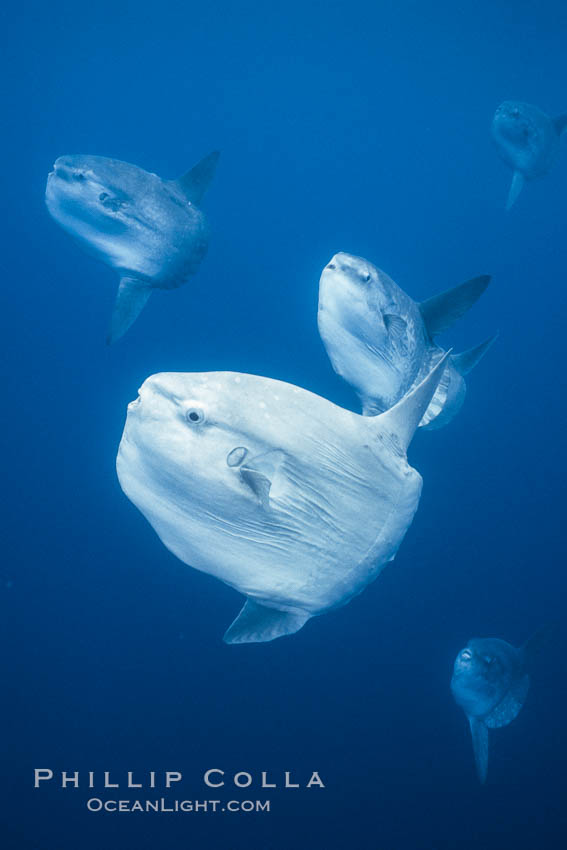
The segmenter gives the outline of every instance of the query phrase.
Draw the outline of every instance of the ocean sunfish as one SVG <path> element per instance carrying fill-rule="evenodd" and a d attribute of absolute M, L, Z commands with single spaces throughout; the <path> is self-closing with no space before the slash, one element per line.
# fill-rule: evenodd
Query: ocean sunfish
<path fill-rule="evenodd" d="M 198 206 L 214 174 L 219 154 L 214 152 L 202 160 L 183 177 L 173 180 L 165 180 L 134 165 L 100 156 L 72 155 L 58 157 L 48 178 L 45 197 L 48 210 L 57 223 L 73 236 L 85 250 L 116 270 L 121 277 L 108 336 L 109 344 L 122 336 L 138 316 L 153 289 L 171 289 L 181 286 L 198 268 L 207 251 L 209 234 L 207 220 Z"/>
<path fill-rule="evenodd" d="M 167 548 L 187 565 L 214 576 L 248 597 L 243 609 L 225 634 L 226 643 L 262 642 L 299 631 L 309 618 L 343 605 L 367 586 L 394 557 L 418 507 L 422 484 L 421 476 L 407 462 L 406 449 L 444 371 L 443 361 L 408 395 L 380 417 L 364 418 L 304 389 L 264 377 L 227 372 L 207 373 L 160 373 L 147 379 L 130 405 L 117 459 L 117 473 L 123 491 L 144 515 Z"/>
<path fill-rule="evenodd" d="M 478 776 L 482 784 L 486 780 L 488 764 L 488 730 L 505 726 L 515 719 L 524 704 L 530 683 L 529 672 L 532 667 L 534 658 L 548 638 L 546 629 L 538 631 L 523 647 L 518 649 L 506 642 L 497 638 L 472 639 L 456 658 L 451 684 L 452 693 L 456 702 L 464 711 L 469 721 Z"/>
<path fill-rule="evenodd" d="M 512 182 L 507 201 L 506 209 L 510 209 L 520 193 L 526 180 L 533 179 L 547 174 L 557 158 L 559 151 L 560 136 L 567 126 L 567 114 L 553 119 L 535 106 L 518 101 L 506 101 L 497 108 L 492 124 L 492 135 L 500 156 L 514 171 Z"/>
<path fill-rule="evenodd" d="M 321 338 L 335 371 L 353 387 L 361 400 L 363 415 L 370 416 L 383 412 L 396 403 L 423 379 L 445 353 L 434 341 L 435 336 L 448 328 L 470 308 L 485 290 L 490 280 L 490 276 L 480 276 L 419 304 L 415 302 L 382 271 L 366 260 L 346 253 L 337 253 L 323 270 L 319 287 L 318 325 Z M 464 376 L 477 364 L 493 341 L 494 336 L 471 350 L 449 356 L 439 386 L 421 422 L 421 427 L 439 428 L 448 423 L 462 407 L 466 390 Z"/>

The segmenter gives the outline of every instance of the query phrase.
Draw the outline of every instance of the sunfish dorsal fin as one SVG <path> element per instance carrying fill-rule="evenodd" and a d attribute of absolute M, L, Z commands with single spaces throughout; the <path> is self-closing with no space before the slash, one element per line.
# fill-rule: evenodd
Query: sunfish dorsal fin
<path fill-rule="evenodd" d="M 297 610 L 293 612 L 279 610 L 262 605 L 248 598 L 237 617 L 226 632 L 223 639 L 226 643 L 231 644 L 262 642 L 270 641 L 282 636 L 292 634 L 301 629 L 310 616 L 307 612 Z"/>
<path fill-rule="evenodd" d="M 506 210 L 509 211 L 516 201 L 525 183 L 525 179 L 523 175 L 520 171 L 515 171 L 512 180 L 506 204 Z"/>
<path fill-rule="evenodd" d="M 476 717 L 468 716 L 471 731 L 474 755 L 478 778 L 483 785 L 486 780 L 488 765 L 488 729 L 482 720 Z"/>
<path fill-rule="evenodd" d="M 107 344 L 111 344 L 121 337 L 126 332 L 136 319 L 145 305 L 152 291 L 152 287 L 144 282 L 132 277 L 123 277 L 120 282 L 117 293 L 109 330 L 107 337 Z"/>
<path fill-rule="evenodd" d="M 535 666 L 538 658 L 555 637 L 557 630 L 557 624 L 553 623 L 548 623 L 541 627 L 525 642 L 521 648 L 523 668 L 526 673 L 533 672 Z"/>
<path fill-rule="evenodd" d="M 406 451 L 417 428 L 434 395 L 445 370 L 450 352 L 446 352 L 429 374 L 419 385 L 409 392 L 391 408 L 378 416 L 366 418 L 373 430 L 391 435 L 402 452 Z"/>
<path fill-rule="evenodd" d="M 467 281 L 451 289 L 445 291 L 422 302 L 418 305 L 427 331 L 431 338 L 449 328 L 470 309 L 486 289 L 492 278 L 488 275 L 483 275 Z"/>
<path fill-rule="evenodd" d="M 189 201 L 198 205 L 211 182 L 214 175 L 220 154 L 218 151 L 214 151 L 203 159 L 189 171 L 184 175 L 171 182 L 182 192 Z"/>
<path fill-rule="evenodd" d="M 264 508 L 268 508 L 270 492 L 274 478 L 284 458 L 284 453 L 279 450 L 274 450 L 250 459 L 246 459 L 239 468 L 239 470 L 242 480 L 251 488 L 262 504 Z"/>
<path fill-rule="evenodd" d="M 451 362 L 461 376 L 467 375 L 478 363 L 486 353 L 498 336 L 498 332 L 477 346 L 457 354 L 451 355 Z"/>
<path fill-rule="evenodd" d="M 555 118 L 553 122 L 558 134 L 560 135 L 564 132 L 567 127 L 567 114 L 563 114 Z"/>

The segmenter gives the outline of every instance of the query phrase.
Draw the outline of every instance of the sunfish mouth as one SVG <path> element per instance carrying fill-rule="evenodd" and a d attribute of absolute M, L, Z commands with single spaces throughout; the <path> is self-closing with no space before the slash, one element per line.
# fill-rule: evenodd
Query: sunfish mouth
<path fill-rule="evenodd" d="M 76 180 L 77 181 L 81 181 L 86 180 L 88 176 L 92 176 L 92 172 L 91 174 L 83 169 L 70 164 L 60 159 L 56 160 L 53 166 L 53 170 L 49 174 L 49 178 L 59 178 L 66 181 Z"/>

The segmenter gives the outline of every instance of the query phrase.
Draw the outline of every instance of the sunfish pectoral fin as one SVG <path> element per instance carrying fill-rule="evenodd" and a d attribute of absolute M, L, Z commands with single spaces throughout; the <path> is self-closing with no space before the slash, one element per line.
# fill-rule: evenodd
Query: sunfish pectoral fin
<path fill-rule="evenodd" d="M 477 346 L 467 350 L 458 354 L 451 355 L 451 362 L 461 376 L 467 375 L 478 363 L 486 353 L 498 336 L 498 332 Z"/>
<path fill-rule="evenodd" d="M 152 291 L 152 287 L 144 282 L 133 277 L 123 277 L 119 285 L 106 343 L 111 344 L 121 337 L 126 332 L 136 319 L 145 305 Z"/>
<path fill-rule="evenodd" d="M 506 208 L 507 211 L 511 209 L 518 197 L 525 183 L 525 179 L 522 173 L 515 170 L 507 199 Z"/>
<path fill-rule="evenodd" d="M 201 201 L 213 178 L 220 154 L 218 151 L 214 151 L 203 159 L 183 176 L 171 182 L 182 192 L 189 201 L 198 205 Z"/>
<path fill-rule="evenodd" d="M 418 305 L 427 331 L 431 338 L 448 329 L 469 310 L 484 292 L 492 279 L 489 275 L 481 275 L 465 282 L 451 289 L 445 291 L 422 302 Z"/>
<path fill-rule="evenodd" d="M 419 424 L 433 397 L 442 378 L 450 355 L 450 351 L 443 356 L 425 379 L 391 408 L 378 416 L 365 418 L 373 430 L 390 435 L 401 452 L 405 452 Z"/>
<path fill-rule="evenodd" d="M 486 781 L 488 765 L 488 729 L 482 720 L 476 717 L 468 716 L 471 731 L 474 755 L 478 778 L 482 784 Z"/>
<path fill-rule="evenodd" d="M 384 314 L 383 319 L 385 327 L 394 340 L 398 340 L 406 335 L 407 331 L 407 322 L 401 317 L 394 314 Z"/>
<path fill-rule="evenodd" d="M 251 489 L 265 508 L 269 508 L 269 503 L 270 491 L 275 477 L 284 459 L 284 453 L 279 450 L 273 450 L 266 453 L 244 461 L 239 468 L 240 477 Z"/>
<path fill-rule="evenodd" d="M 223 639 L 228 644 L 267 642 L 286 635 L 292 634 L 301 629 L 310 616 L 307 612 L 297 610 L 293 612 L 279 610 L 262 605 L 252 600 L 248 599 L 237 617 L 226 632 Z"/>

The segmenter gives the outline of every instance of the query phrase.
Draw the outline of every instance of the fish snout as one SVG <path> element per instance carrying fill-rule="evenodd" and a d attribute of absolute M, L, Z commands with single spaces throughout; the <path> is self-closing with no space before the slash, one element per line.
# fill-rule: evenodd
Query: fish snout
<path fill-rule="evenodd" d="M 332 271 L 338 271 L 342 272 L 348 269 L 350 265 L 351 255 L 347 254 L 343 252 L 338 252 L 340 253 L 335 254 L 325 268 Z"/>
<path fill-rule="evenodd" d="M 166 415 L 167 407 L 167 402 L 170 397 L 166 383 L 159 380 L 161 375 L 154 375 L 147 379 L 138 390 L 138 397 L 127 405 L 128 416 L 133 416 L 135 419 L 144 421 L 149 420 L 159 419 Z"/>
<path fill-rule="evenodd" d="M 470 670 L 474 663 L 474 657 L 472 651 L 467 647 L 461 651 L 457 657 L 455 664 L 455 673 L 462 672 L 460 671 Z"/>
<path fill-rule="evenodd" d="M 57 159 L 53 166 L 53 171 L 49 174 L 57 178 L 68 182 L 75 181 L 79 182 L 86 181 L 88 177 L 86 169 L 78 167 L 73 161 L 71 157 L 63 156 Z"/>
<path fill-rule="evenodd" d="M 176 407 L 180 405 L 184 407 L 190 404 L 198 405 L 198 401 L 192 398 L 191 387 L 180 383 L 178 373 L 173 373 L 164 372 L 155 374 L 147 378 L 139 389 L 139 397 L 145 408 L 154 410 L 165 409 L 171 410 L 171 406 Z"/>
<path fill-rule="evenodd" d="M 171 398 L 173 394 L 173 390 L 171 378 L 168 373 L 158 373 L 147 378 L 139 389 L 139 395 L 142 399 L 154 396 L 163 396 L 167 398 Z"/>
<path fill-rule="evenodd" d="M 339 274 L 353 283 L 357 285 L 370 283 L 372 277 L 370 265 L 362 258 L 342 252 L 334 255 L 329 264 L 325 267 L 325 271 L 329 270 Z"/>

